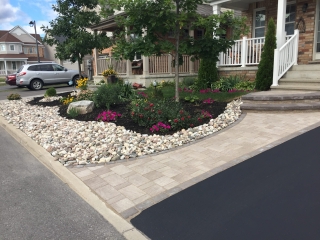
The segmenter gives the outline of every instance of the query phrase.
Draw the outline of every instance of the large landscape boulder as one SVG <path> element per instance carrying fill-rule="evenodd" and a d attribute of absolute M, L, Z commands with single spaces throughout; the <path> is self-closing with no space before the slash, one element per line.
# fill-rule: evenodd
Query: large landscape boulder
<path fill-rule="evenodd" d="M 94 105 L 93 101 L 86 100 L 82 100 L 82 101 L 73 102 L 69 104 L 67 111 L 68 114 L 70 110 L 71 109 L 75 109 L 77 110 L 79 114 L 84 114 L 89 113 L 93 111 Z"/>

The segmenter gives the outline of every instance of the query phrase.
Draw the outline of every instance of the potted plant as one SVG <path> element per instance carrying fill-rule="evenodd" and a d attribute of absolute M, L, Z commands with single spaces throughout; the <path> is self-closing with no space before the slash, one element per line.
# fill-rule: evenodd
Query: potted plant
<path fill-rule="evenodd" d="M 110 66 L 110 67 L 102 72 L 102 74 L 104 77 L 107 83 L 115 83 L 116 79 L 116 74 L 117 74 L 115 70 L 114 70 L 112 66 Z"/>

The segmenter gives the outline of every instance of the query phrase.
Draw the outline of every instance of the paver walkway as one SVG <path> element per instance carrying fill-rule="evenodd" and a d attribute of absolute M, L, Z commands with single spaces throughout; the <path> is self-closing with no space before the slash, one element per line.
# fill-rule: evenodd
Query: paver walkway
<path fill-rule="evenodd" d="M 289 113 L 277 112 L 269 113 L 261 112 L 259 113 L 248 113 L 232 127 L 224 130 L 191 144 L 163 153 L 142 157 L 132 160 L 103 165 L 89 166 L 76 166 L 69 169 L 98 195 L 114 210 L 124 218 L 129 219 L 148 207 L 188 187 L 221 171 L 245 160 L 259 153 L 294 137 L 310 129 L 320 126 L 320 112 L 293 112 Z"/>

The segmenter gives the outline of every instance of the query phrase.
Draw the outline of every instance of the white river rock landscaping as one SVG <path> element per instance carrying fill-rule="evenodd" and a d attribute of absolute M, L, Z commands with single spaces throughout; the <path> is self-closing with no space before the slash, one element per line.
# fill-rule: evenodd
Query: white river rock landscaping
<path fill-rule="evenodd" d="M 103 163 L 113 161 L 131 158 L 149 154 L 156 153 L 189 143 L 214 133 L 228 126 L 238 120 L 241 114 L 240 106 L 241 100 L 235 100 L 228 104 L 225 111 L 216 118 L 210 120 L 209 124 L 204 124 L 200 126 L 180 131 L 172 135 L 165 135 L 167 136 L 140 134 L 126 129 L 113 123 L 109 123 L 92 121 L 87 122 L 72 120 L 61 117 L 58 113 L 59 107 L 52 107 L 32 106 L 26 103 L 32 99 L 3 101 L 0 107 L 0 114 L 11 124 L 18 128 L 44 148 L 53 156 L 65 166 L 77 164 Z"/>

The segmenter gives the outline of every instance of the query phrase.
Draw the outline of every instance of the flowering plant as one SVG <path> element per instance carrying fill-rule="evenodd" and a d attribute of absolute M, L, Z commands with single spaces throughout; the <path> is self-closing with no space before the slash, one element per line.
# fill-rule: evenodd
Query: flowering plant
<path fill-rule="evenodd" d="M 121 114 L 116 112 L 113 112 L 109 110 L 108 111 L 104 111 L 99 114 L 96 119 L 98 121 L 108 122 L 112 121 L 116 121 L 118 117 L 121 117 Z"/>
<path fill-rule="evenodd" d="M 200 121 L 200 123 L 207 118 L 212 119 L 212 116 L 208 111 L 202 110 L 200 115 L 197 119 L 199 123 Z"/>
<path fill-rule="evenodd" d="M 203 100 L 203 103 L 207 103 L 210 104 L 214 102 L 214 100 L 210 98 Z"/>
<path fill-rule="evenodd" d="M 114 74 L 115 76 L 117 74 L 115 70 L 111 68 L 104 70 L 102 73 L 103 76 L 106 77 L 107 77 Z"/>
<path fill-rule="evenodd" d="M 161 132 L 165 132 L 169 130 L 170 130 L 171 126 L 170 128 L 170 125 L 167 125 L 161 122 L 156 123 L 158 124 L 153 125 L 150 129 L 151 132 L 156 132 L 160 131 Z"/>
<path fill-rule="evenodd" d="M 63 105 L 67 105 L 72 102 L 74 101 L 74 97 L 69 95 L 68 96 L 61 99 L 59 100 L 61 101 Z"/>
<path fill-rule="evenodd" d="M 77 82 L 77 88 L 80 88 L 82 90 L 87 90 L 87 86 L 88 78 L 80 78 L 82 79 L 78 79 Z"/>

